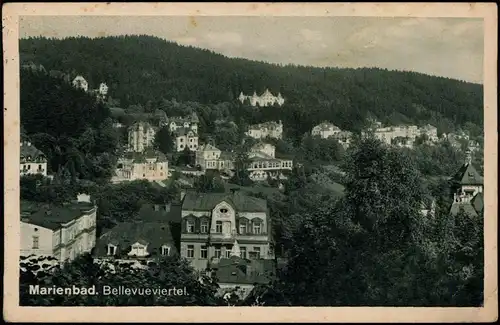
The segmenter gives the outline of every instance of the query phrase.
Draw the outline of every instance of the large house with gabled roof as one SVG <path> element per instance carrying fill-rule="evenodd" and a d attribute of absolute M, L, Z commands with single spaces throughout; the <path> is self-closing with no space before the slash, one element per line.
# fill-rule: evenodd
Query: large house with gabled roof
<path fill-rule="evenodd" d="M 47 177 L 47 158 L 43 152 L 38 149 L 27 140 L 23 139 L 20 146 L 20 174 L 21 176 L 33 174 L 40 174 Z"/>
<path fill-rule="evenodd" d="M 120 223 L 99 237 L 96 244 L 93 254 L 95 259 L 108 261 L 113 260 L 122 262 L 131 261 L 150 261 L 163 256 L 172 256 L 178 253 L 170 228 L 169 221 L 153 220 L 136 220 L 134 221 Z"/>
<path fill-rule="evenodd" d="M 167 157 L 162 152 L 149 149 L 141 153 L 139 152 L 126 152 L 123 157 L 119 157 L 115 173 L 111 180 L 114 183 L 143 179 L 151 181 L 161 181 L 170 177 Z"/>
<path fill-rule="evenodd" d="M 201 193 L 190 191 L 185 194 L 182 204 L 181 216 L 182 220 L 181 231 L 181 256 L 190 260 L 193 267 L 200 271 L 205 270 L 210 263 L 221 258 L 230 258 L 233 246 L 238 244 L 242 258 L 259 259 L 274 259 L 274 254 L 272 246 L 271 226 L 267 204 L 266 200 L 248 196 L 237 191 L 233 191 L 229 193 Z"/>
<path fill-rule="evenodd" d="M 452 205 L 450 209 L 450 214 L 456 214 L 463 209 L 467 214 L 474 215 L 478 215 L 483 211 L 484 205 L 483 183 L 484 184 L 483 178 L 472 164 L 470 153 L 468 153 L 465 163 L 462 166 L 450 180 L 450 186 L 454 196 Z"/>

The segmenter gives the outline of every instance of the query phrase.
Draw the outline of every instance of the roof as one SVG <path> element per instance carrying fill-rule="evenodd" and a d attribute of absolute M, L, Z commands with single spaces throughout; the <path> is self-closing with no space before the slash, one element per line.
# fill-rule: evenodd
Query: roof
<path fill-rule="evenodd" d="M 220 156 L 220 160 L 233 160 L 235 158 L 235 154 L 233 152 L 223 151 L 225 152 L 221 152 Z"/>
<path fill-rule="evenodd" d="M 163 245 L 169 245 L 172 250 L 176 250 L 174 241 L 168 222 L 147 222 L 137 221 L 133 222 L 126 222 L 120 223 L 99 237 L 96 244 L 95 255 L 100 256 L 107 255 L 107 246 L 110 244 L 117 246 L 118 256 L 129 251 L 131 245 L 137 242 L 148 244 L 147 249 L 148 253 L 152 255 L 160 254 L 160 250 Z"/>
<path fill-rule="evenodd" d="M 250 155 L 249 156 L 249 160 L 252 161 L 272 161 L 279 162 L 282 160 L 273 157 L 265 153 L 261 152 L 254 152 Z"/>
<path fill-rule="evenodd" d="M 80 217 L 86 212 L 94 208 L 93 203 L 83 202 L 74 202 L 61 205 L 57 205 L 45 203 L 26 201 L 21 201 L 21 220 L 24 222 L 36 225 L 53 230 L 59 229 L 62 225 Z"/>
<path fill-rule="evenodd" d="M 477 171 L 471 163 L 465 163 L 459 170 L 452 178 L 452 181 L 457 183 L 461 185 L 482 185 L 483 183 L 483 177 L 481 177 Z"/>
<path fill-rule="evenodd" d="M 144 204 L 140 209 L 138 213 L 139 220 L 147 222 L 170 222 L 181 223 L 181 206 L 178 204 L 172 204 Z"/>
<path fill-rule="evenodd" d="M 219 262 L 211 264 L 210 267 L 214 269 L 219 283 L 246 284 L 267 284 L 276 276 L 276 264 L 274 260 L 266 259 L 253 260 L 245 259 L 235 256 L 232 257 L 219 259 Z"/>
<path fill-rule="evenodd" d="M 450 213 L 453 215 L 455 215 L 459 213 L 461 209 L 462 208 L 463 208 L 465 213 L 469 215 L 474 216 L 478 215 L 478 214 L 474 207 L 471 203 L 467 202 L 468 203 L 458 202 L 454 202 L 451 207 L 450 209 Z"/>
<path fill-rule="evenodd" d="M 320 129 L 318 130 L 326 131 L 331 129 L 336 130 L 340 130 L 340 128 L 336 126 L 332 123 L 328 122 L 325 121 L 314 127 L 315 131 L 316 130 Z"/>
<path fill-rule="evenodd" d="M 205 151 L 220 151 L 219 149 L 214 146 L 210 144 L 203 144 L 205 145 L 201 145 L 198 150 Z"/>
<path fill-rule="evenodd" d="M 237 191 L 234 193 L 201 193 L 190 191 L 185 194 L 182 206 L 182 210 L 201 211 L 210 211 L 218 204 L 223 201 L 224 201 L 233 206 L 236 211 L 241 212 L 267 212 L 267 204 L 266 200 L 245 195 Z"/>
<path fill-rule="evenodd" d="M 264 128 L 273 129 L 280 127 L 281 127 L 281 124 L 274 121 L 267 121 L 267 122 L 256 124 L 250 126 L 249 129 L 260 129 Z"/>
<path fill-rule="evenodd" d="M 193 133 L 196 137 L 196 132 L 194 131 L 190 128 L 180 127 L 181 128 L 177 128 L 174 132 L 176 136 L 183 136 L 188 135 L 189 132 Z"/>
<path fill-rule="evenodd" d="M 479 213 L 483 211 L 484 207 L 484 196 L 482 192 L 479 192 L 471 201 L 471 203 L 477 213 Z"/>
<path fill-rule="evenodd" d="M 162 153 L 158 151 L 152 150 L 147 150 L 143 152 L 125 152 L 122 158 L 125 159 L 133 160 L 134 163 L 145 163 L 147 158 L 148 159 L 157 159 L 157 162 L 166 162 L 167 160 L 166 156 Z"/>
<path fill-rule="evenodd" d="M 32 159 L 39 158 L 45 158 L 45 154 L 34 146 L 29 142 L 22 142 L 20 148 L 20 154 L 21 158 L 28 157 L 28 156 L 34 158 Z"/>
<path fill-rule="evenodd" d="M 470 215 L 475 216 L 479 214 L 483 211 L 484 207 L 484 196 L 482 192 L 477 193 L 472 199 L 465 201 L 454 201 L 450 209 L 450 213 L 453 215 L 457 214 L 460 210 L 462 207 L 464 210 L 464 212 Z"/>

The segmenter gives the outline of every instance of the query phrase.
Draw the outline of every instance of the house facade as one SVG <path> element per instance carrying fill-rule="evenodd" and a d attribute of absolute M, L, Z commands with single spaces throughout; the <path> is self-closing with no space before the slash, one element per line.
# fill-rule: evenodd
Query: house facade
<path fill-rule="evenodd" d="M 284 179 L 286 178 L 282 173 L 283 170 L 293 170 L 293 161 L 289 159 L 279 159 L 269 155 L 264 152 L 250 152 L 248 156 L 249 160 L 249 164 L 247 168 L 250 173 L 249 178 L 254 181 L 263 181 L 268 179 L 268 177 L 275 179 Z"/>
<path fill-rule="evenodd" d="M 314 136 L 318 136 L 325 139 L 333 136 L 341 132 L 341 129 L 333 124 L 325 121 L 318 125 L 312 128 L 311 135 Z"/>
<path fill-rule="evenodd" d="M 198 133 L 198 129 L 199 119 L 196 113 L 193 112 L 193 113 L 185 117 L 172 117 L 168 119 L 167 124 L 169 128 L 170 132 L 174 132 L 178 129 L 182 128 L 191 130 L 196 133 Z"/>
<path fill-rule="evenodd" d="M 278 122 L 270 121 L 259 124 L 251 125 L 246 133 L 246 135 L 251 137 L 255 139 L 263 139 L 268 137 L 278 139 L 282 139 L 283 135 L 283 126 L 281 121 Z"/>
<path fill-rule="evenodd" d="M 47 159 L 43 152 L 39 150 L 28 141 L 22 141 L 20 145 L 20 175 L 22 176 L 27 175 L 40 174 L 47 177 Z"/>
<path fill-rule="evenodd" d="M 137 122 L 130 126 L 128 130 L 128 143 L 129 151 L 136 152 L 142 152 L 148 148 L 152 147 L 153 145 L 156 133 L 156 129 L 146 122 Z"/>
<path fill-rule="evenodd" d="M 175 147 L 177 152 L 182 152 L 187 148 L 191 151 L 198 151 L 198 136 L 197 132 L 190 128 L 180 127 L 182 128 L 178 128 L 173 132 L 175 140 Z"/>
<path fill-rule="evenodd" d="M 242 103 L 248 100 L 251 106 L 259 106 L 263 107 L 277 105 L 282 106 L 285 102 L 285 100 L 279 92 L 277 96 L 274 96 L 267 88 L 259 97 L 255 91 L 252 96 L 245 95 L 241 91 L 238 100 Z"/>
<path fill-rule="evenodd" d="M 44 256 L 56 258 L 59 262 L 70 261 L 84 253 L 90 252 L 95 245 L 96 239 L 96 218 L 97 208 L 94 204 L 87 201 L 78 201 L 59 206 L 21 201 L 21 223 L 20 227 L 21 235 L 21 247 L 20 252 L 21 256 Z"/>
<path fill-rule="evenodd" d="M 181 212 L 182 222 L 181 245 L 181 256 L 190 260 L 193 267 L 199 271 L 205 270 L 211 263 L 225 257 L 229 259 L 233 247 L 237 241 L 242 258 L 259 259 L 274 259 L 274 253 L 272 247 L 271 226 L 267 204 L 265 200 L 247 196 L 236 191 L 232 193 L 205 193 L 187 192 L 183 199 Z"/>
<path fill-rule="evenodd" d="M 117 183 L 125 181 L 132 181 L 142 179 L 153 181 L 161 181 L 169 178 L 169 167 L 167 158 L 160 152 L 149 150 L 142 153 L 128 152 L 122 157 L 118 159 L 118 163 L 114 175 L 111 180 L 113 183 Z"/>
<path fill-rule="evenodd" d="M 84 90 L 86 92 L 88 91 L 88 87 L 89 87 L 88 83 L 85 78 L 84 79 L 81 75 L 77 75 L 79 76 L 75 77 L 72 83 L 75 88 Z"/>

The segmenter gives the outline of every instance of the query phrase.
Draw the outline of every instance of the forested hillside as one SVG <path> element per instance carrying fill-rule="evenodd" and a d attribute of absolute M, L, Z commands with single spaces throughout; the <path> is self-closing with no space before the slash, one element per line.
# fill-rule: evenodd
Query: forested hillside
<path fill-rule="evenodd" d="M 234 102 L 240 91 L 247 93 L 262 93 L 267 87 L 274 93 L 281 92 L 287 101 L 283 107 L 270 109 L 269 118 L 278 117 L 289 123 L 299 122 L 308 127 L 324 119 L 330 120 L 342 128 L 356 130 L 362 127 L 366 116 L 372 116 L 386 123 L 431 123 L 437 126 L 440 132 L 448 132 L 471 123 L 483 128 L 483 86 L 450 79 L 434 77 L 412 72 L 398 72 L 372 68 L 350 69 L 304 67 L 291 65 L 283 66 L 241 59 L 228 58 L 206 50 L 181 46 L 152 36 L 121 36 L 91 39 L 82 37 L 59 40 L 42 38 L 20 39 L 20 53 L 22 62 L 32 61 L 43 65 L 47 71 L 55 70 L 69 73 L 73 79 L 78 73 L 84 76 L 94 89 L 101 82 L 106 82 L 110 88 L 110 96 L 120 101 L 120 106 L 125 109 L 132 105 L 147 105 L 151 108 L 161 107 L 162 101 L 175 98 L 178 102 L 191 101 L 205 104 L 227 102 Z"/>

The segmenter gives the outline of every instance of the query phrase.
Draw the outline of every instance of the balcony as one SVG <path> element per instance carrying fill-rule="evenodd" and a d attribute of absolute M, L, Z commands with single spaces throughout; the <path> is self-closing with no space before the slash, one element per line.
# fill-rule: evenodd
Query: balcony
<path fill-rule="evenodd" d="M 181 240 L 194 241 L 204 241 L 208 239 L 209 235 L 208 233 L 201 233 L 203 234 L 197 233 L 182 233 L 181 236 Z"/>

